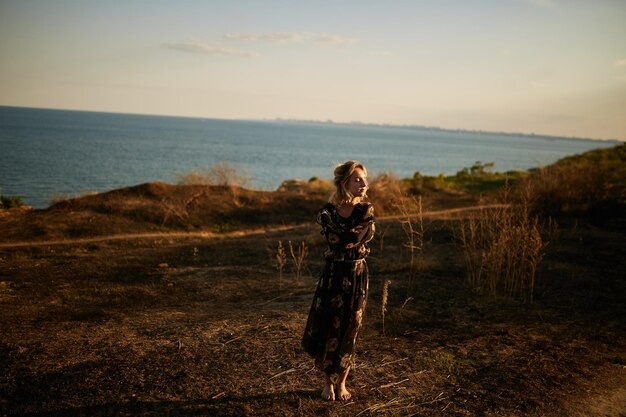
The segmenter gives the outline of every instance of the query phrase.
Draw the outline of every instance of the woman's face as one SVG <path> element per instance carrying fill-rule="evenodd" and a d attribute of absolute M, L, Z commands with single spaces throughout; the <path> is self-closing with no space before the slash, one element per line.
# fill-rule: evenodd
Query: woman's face
<path fill-rule="evenodd" d="M 346 186 L 347 191 L 355 197 L 364 197 L 367 191 L 368 187 L 366 175 L 362 169 L 356 168 L 350 177 Z"/>

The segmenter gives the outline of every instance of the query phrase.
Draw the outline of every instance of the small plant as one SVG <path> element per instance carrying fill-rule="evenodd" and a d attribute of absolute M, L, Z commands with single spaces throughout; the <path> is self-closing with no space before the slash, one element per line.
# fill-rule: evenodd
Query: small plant
<path fill-rule="evenodd" d="M 275 254 L 276 259 L 276 267 L 279 273 L 279 290 L 281 289 L 282 277 L 283 270 L 285 265 L 286 265 L 287 259 L 285 251 L 281 240 L 280 242 L 279 240 L 276 255 Z"/>
<path fill-rule="evenodd" d="M 19 197 L 15 196 L 5 196 L 0 194 L 0 209 L 4 208 L 5 209 L 15 208 L 18 207 L 25 205 L 24 201 Z"/>
<path fill-rule="evenodd" d="M 288 242 L 291 256 L 294 262 L 296 278 L 298 279 L 301 277 L 302 269 L 304 263 L 304 259 L 305 259 L 308 253 L 308 248 L 303 240 L 297 249 L 297 255 L 295 252 L 291 241 Z"/>
<path fill-rule="evenodd" d="M 385 327 L 385 313 L 387 312 L 388 294 L 388 289 L 391 282 L 390 280 L 385 280 L 383 287 L 381 305 L 382 328 L 383 337 L 384 336 L 386 336 Z"/>
<path fill-rule="evenodd" d="M 433 366 L 436 370 L 441 371 L 447 374 L 454 374 L 458 366 L 457 361 L 454 355 L 449 352 L 442 351 L 437 353 L 432 357 Z"/>
<path fill-rule="evenodd" d="M 199 261 L 198 260 L 199 250 L 196 246 L 194 246 L 192 254 L 193 260 L 195 262 Z"/>

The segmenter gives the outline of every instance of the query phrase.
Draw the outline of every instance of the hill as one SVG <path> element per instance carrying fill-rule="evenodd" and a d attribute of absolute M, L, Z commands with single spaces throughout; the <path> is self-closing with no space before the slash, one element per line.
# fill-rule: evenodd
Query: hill
<path fill-rule="evenodd" d="M 132 415 L 137 416 L 375 416 L 618 416 L 626 414 L 626 280 L 626 225 L 618 176 L 605 175 L 603 201 L 615 201 L 600 223 L 588 202 L 569 192 L 558 197 L 564 204 L 543 206 L 545 199 L 532 197 L 532 211 L 543 214 L 549 206 L 559 227 L 543 229 L 543 258 L 538 266 L 532 304 L 510 297 L 477 293 L 468 283 L 467 253 L 459 241 L 458 228 L 469 219 L 507 211 L 471 208 L 480 201 L 499 198 L 497 191 L 481 196 L 454 190 L 422 190 L 423 204 L 430 209 L 459 207 L 454 216 L 408 216 L 394 211 L 383 203 L 398 196 L 371 193 L 381 207 L 370 258 L 370 294 L 355 365 L 348 382 L 355 398 L 346 404 L 319 400 L 322 378 L 299 345 L 325 247 L 311 216 L 327 196 L 327 190 L 306 191 L 309 183 L 274 192 L 259 192 L 234 188 L 148 184 L 63 202 L 46 210 L 12 210 L 0 220 L 5 245 L 0 247 L 0 411 L 2 415 L 72 416 Z M 277 242 L 305 243 L 308 250 L 302 275 L 297 279 L 291 258 L 280 279 L 275 262 Z M 412 264 L 407 244 L 406 220 L 423 227 L 423 245 Z M 88 242 L 69 238 L 152 231 L 164 234 Z M 185 232 L 212 229 L 229 212 L 231 228 L 204 236 Z M 384 319 L 382 313 L 382 288 L 391 280 Z M 65 240 L 61 245 L 44 243 L 55 236 Z M 381 183 L 389 193 L 393 184 L 388 177 Z M 33 245 L 11 246 L 11 242 L 30 240 Z M 519 193 L 535 183 L 518 182 Z M 537 197 L 550 188 L 535 189 Z"/>

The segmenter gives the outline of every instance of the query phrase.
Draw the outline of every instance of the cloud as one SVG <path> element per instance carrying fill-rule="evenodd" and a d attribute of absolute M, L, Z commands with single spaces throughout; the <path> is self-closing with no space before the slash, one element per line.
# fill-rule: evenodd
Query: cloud
<path fill-rule="evenodd" d="M 615 62 L 615 66 L 620 67 L 626 66 L 626 58 L 621 58 L 623 59 L 620 59 Z"/>
<path fill-rule="evenodd" d="M 555 6 L 556 4 L 554 0 L 526 0 L 533 4 L 538 5 L 536 6 L 546 7 L 550 8 Z"/>
<path fill-rule="evenodd" d="M 255 57 L 259 55 L 257 53 L 228 47 L 219 44 L 211 43 L 206 43 L 196 40 L 187 42 L 177 43 L 167 42 L 160 45 L 164 48 L 185 52 L 198 54 L 211 55 L 235 56 L 248 57 Z"/>
<path fill-rule="evenodd" d="M 319 34 L 313 40 L 319 44 L 330 45 L 348 45 L 356 42 L 356 39 L 341 36 L 333 35 Z"/>
<path fill-rule="evenodd" d="M 224 39 L 242 41 L 265 41 L 279 43 L 296 43 L 300 42 L 304 40 L 303 33 L 287 32 L 276 32 L 274 33 L 265 34 L 245 33 L 230 33 L 223 36 Z"/>
<path fill-rule="evenodd" d="M 356 39 L 342 36 L 310 32 L 275 32 L 266 34 L 252 33 L 228 33 L 223 36 L 224 39 L 240 41 L 262 41 L 276 43 L 299 43 L 312 42 L 323 45 L 347 45 L 356 42 Z"/>

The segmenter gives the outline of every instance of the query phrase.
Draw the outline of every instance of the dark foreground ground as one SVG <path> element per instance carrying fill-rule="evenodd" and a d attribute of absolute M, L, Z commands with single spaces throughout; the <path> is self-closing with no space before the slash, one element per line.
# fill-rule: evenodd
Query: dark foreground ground
<path fill-rule="evenodd" d="M 582 220 L 561 220 L 559 237 L 548 245 L 532 305 L 477 296 L 466 288 L 461 250 L 455 245 L 451 229 L 455 220 L 427 220 L 427 241 L 409 292 L 407 257 L 398 220 L 380 220 L 370 259 L 370 297 L 357 352 L 356 366 L 348 378 L 354 397 L 349 403 L 322 401 L 319 396 L 323 379 L 299 345 L 323 250 L 320 235 L 312 224 L 286 230 L 234 235 L 222 238 L 170 237 L 0 248 L 0 415 L 73 416 L 483 416 L 626 416 L 626 221 L 616 218 L 599 227 Z M 295 278 L 289 262 L 281 280 L 273 263 L 277 241 L 305 241 L 310 248 L 302 278 Z M 383 336 L 380 308 L 383 281 L 392 280 Z"/>

